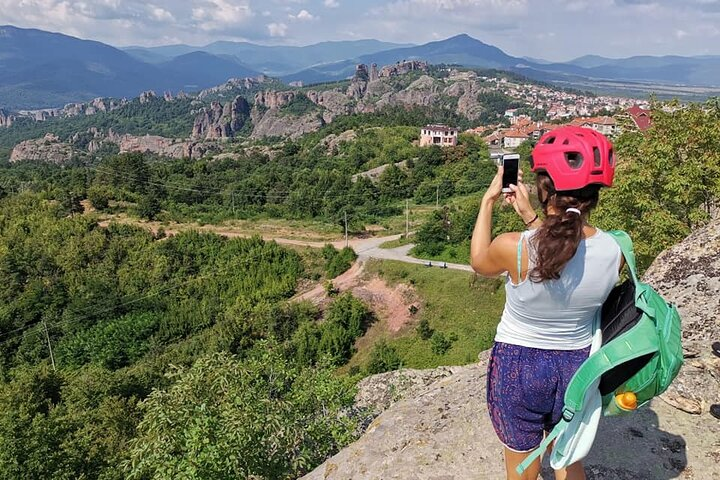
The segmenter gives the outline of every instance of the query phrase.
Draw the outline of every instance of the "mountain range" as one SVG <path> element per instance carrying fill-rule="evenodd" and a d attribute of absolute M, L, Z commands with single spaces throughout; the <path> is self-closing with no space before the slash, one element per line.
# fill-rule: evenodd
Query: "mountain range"
<path fill-rule="evenodd" d="M 84 101 L 97 97 L 133 97 L 146 90 L 167 91 L 193 91 L 223 83 L 230 77 L 253 77 L 263 74 L 278 77 L 287 82 L 301 81 L 307 84 L 346 79 L 352 75 L 358 63 L 385 65 L 404 60 L 419 59 L 434 64 L 456 64 L 469 67 L 494 68 L 513 71 L 538 80 L 586 85 L 596 80 L 691 85 L 706 87 L 720 86 L 720 56 L 698 56 L 694 57 L 664 56 L 660 57 L 642 56 L 618 59 L 589 55 L 564 63 L 555 63 L 537 59 L 514 57 L 497 48 L 464 34 L 421 45 L 394 44 L 372 40 L 325 42 L 307 46 L 265 46 L 244 42 L 216 42 L 203 46 L 174 45 L 158 47 L 131 47 L 120 49 L 99 42 L 33 29 L 23 29 L 12 26 L 0 26 L 0 107 L 9 110 L 55 107 L 71 102 Z"/>

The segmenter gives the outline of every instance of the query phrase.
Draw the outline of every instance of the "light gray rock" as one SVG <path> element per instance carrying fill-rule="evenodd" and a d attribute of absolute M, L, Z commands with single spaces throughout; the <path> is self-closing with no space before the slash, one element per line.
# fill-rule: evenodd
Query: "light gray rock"
<path fill-rule="evenodd" d="M 40 161 L 57 164 L 66 164 L 72 157 L 74 152 L 70 144 L 62 141 L 54 134 L 49 133 L 40 139 L 29 140 L 21 142 L 14 147 L 10 156 L 10 162 L 13 163 L 23 161 Z"/>

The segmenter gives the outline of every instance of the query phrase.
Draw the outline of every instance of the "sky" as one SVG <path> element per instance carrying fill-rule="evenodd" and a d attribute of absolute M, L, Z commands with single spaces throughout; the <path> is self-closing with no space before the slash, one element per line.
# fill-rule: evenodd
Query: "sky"
<path fill-rule="evenodd" d="M 304 45 L 331 40 L 353 40 L 371 38 L 393 42 L 420 44 L 464 33 L 500 48 L 508 54 L 561 61 L 588 54 L 616 57 L 639 55 L 720 55 L 720 0 L 0 0 L 0 25 L 8 24 L 26 28 L 36 28 L 99 41 L 120 47 L 133 45 L 154 46 L 181 43 L 200 46 L 218 40 L 247 41 L 268 45 Z"/>

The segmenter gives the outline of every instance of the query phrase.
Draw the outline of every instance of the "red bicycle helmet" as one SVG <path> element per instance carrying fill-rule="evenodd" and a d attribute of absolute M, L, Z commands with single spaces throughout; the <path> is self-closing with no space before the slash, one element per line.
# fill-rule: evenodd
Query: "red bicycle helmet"
<path fill-rule="evenodd" d="M 600 184 L 606 186 L 612 186 L 615 167 L 614 153 L 612 144 L 605 136 L 594 130 L 587 128 L 571 126 L 565 126 L 548 132 L 542 136 L 534 148 L 530 160 L 532 172 L 544 171 L 551 177 L 557 191 L 577 190 L 591 184 Z"/>

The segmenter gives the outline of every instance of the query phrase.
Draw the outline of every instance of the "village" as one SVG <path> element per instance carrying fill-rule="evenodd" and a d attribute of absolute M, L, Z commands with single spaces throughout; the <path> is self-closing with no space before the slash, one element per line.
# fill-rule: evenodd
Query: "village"
<path fill-rule="evenodd" d="M 513 150 L 526 141 L 535 141 L 545 133 L 561 126 L 570 125 L 593 129 L 612 138 L 627 128 L 635 128 L 645 131 L 650 125 L 650 101 L 622 97 L 586 95 L 559 90 L 535 84 L 526 84 L 516 83 L 503 78 L 481 76 L 477 78 L 492 87 L 491 88 L 525 104 L 526 108 L 511 108 L 504 111 L 504 121 L 498 124 L 478 126 L 464 132 L 481 136 L 492 151 Z M 420 132 L 420 145 L 457 146 L 458 128 L 446 125 L 426 125 Z M 527 114 L 529 109 L 533 115 Z"/>

